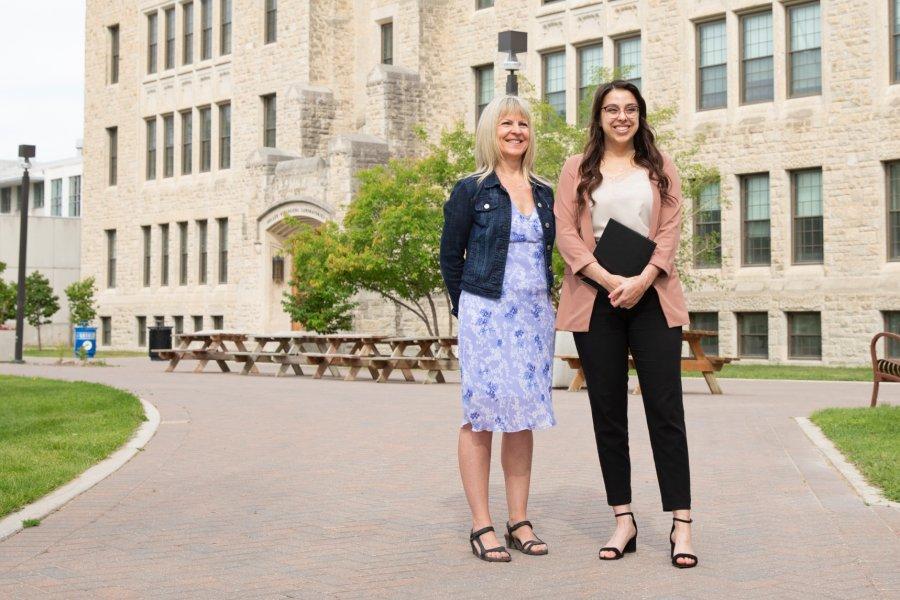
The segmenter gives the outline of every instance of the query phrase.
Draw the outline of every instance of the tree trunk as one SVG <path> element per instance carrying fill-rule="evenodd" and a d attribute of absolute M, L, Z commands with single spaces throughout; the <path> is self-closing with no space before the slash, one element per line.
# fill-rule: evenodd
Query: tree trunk
<path fill-rule="evenodd" d="M 38 338 L 38 348 L 39 352 L 42 348 L 41 337 L 41 329 L 40 324 L 36 326 Z"/>
<path fill-rule="evenodd" d="M 427 294 L 426 297 L 430 306 L 432 317 L 434 324 L 434 336 L 440 336 L 438 320 L 437 314 L 436 307 L 431 294 Z"/>

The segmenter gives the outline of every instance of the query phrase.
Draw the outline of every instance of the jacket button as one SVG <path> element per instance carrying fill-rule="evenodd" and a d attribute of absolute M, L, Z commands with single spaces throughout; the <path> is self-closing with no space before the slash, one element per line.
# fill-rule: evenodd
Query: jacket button
<path fill-rule="evenodd" d="M 489 203 L 485 203 L 483 207 L 484 209 L 488 209 L 490 208 L 490 204 Z"/>
<path fill-rule="evenodd" d="M 545 228 L 549 228 L 550 225 L 549 222 L 545 222 L 544 224 Z"/>
<path fill-rule="evenodd" d="M 537 203 L 537 206 L 540 208 L 542 208 L 542 203 L 538 202 L 540 203 Z"/>
<path fill-rule="evenodd" d="M 547 250 L 550 250 L 551 249 L 551 245 L 549 244 L 546 245 Z"/>

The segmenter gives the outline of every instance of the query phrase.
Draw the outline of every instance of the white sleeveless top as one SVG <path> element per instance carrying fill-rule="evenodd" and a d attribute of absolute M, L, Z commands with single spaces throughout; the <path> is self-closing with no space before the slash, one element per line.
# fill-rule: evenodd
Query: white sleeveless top
<path fill-rule="evenodd" d="M 592 192 L 593 205 L 591 208 L 594 237 L 599 238 L 602 234 L 610 217 L 648 238 L 653 200 L 652 185 L 647 171 L 642 168 L 637 168 L 623 176 L 615 179 L 605 178 L 599 187 Z"/>

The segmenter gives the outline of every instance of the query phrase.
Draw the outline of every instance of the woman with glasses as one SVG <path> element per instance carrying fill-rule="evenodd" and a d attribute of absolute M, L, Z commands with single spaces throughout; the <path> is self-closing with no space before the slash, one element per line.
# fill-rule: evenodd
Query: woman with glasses
<path fill-rule="evenodd" d="M 627 405 L 628 355 L 633 357 L 640 384 L 664 512 L 673 511 L 673 524 L 669 539 L 673 566 L 688 569 L 698 564 L 691 542 L 690 518 L 691 498 L 688 454 L 680 376 L 681 329 L 689 320 L 675 259 L 680 237 L 682 200 L 679 177 L 672 161 L 656 147 L 654 135 L 647 121 L 646 104 L 637 87 L 620 79 L 598 87 L 593 100 L 585 153 L 568 158 L 562 170 L 554 209 L 557 221 L 557 243 L 566 265 L 557 318 L 557 329 L 572 331 L 587 383 L 597 448 L 608 501 L 616 520 L 616 529 L 599 554 L 601 560 L 616 560 L 636 550 L 637 524 L 631 509 L 631 473 L 628 438 Z M 656 245 L 648 264 L 638 276 L 626 277 L 603 269 L 592 253 L 610 218 L 652 240 Z M 583 280 L 587 278 L 603 287 L 601 292 Z"/>

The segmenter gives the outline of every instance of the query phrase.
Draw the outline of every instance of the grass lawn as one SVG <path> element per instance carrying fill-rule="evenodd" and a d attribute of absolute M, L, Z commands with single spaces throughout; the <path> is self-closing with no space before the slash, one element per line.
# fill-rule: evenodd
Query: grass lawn
<path fill-rule="evenodd" d="M 873 378 L 871 366 L 865 367 L 790 366 L 782 365 L 744 365 L 738 364 L 726 364 L 716 376 L 724 378 L 767 379 L 800 380 L 844 381 L 867 381 L 871 382 Z M 701 377 L 702 373 L 684 373 L 684 377 Z"/>
<path fill-rule="evenodd" d="M 44 347 L 40 350 L 36 347 L 28 347 L 23 349 L 23 356 L 57 358 L 61 357 L 66 360 L 71 360 L 76 358 L 72 348 L 68 346 Z M 148 356 L 148 352 L 132 351 L 101 350 L 97 349 L 94 359 L 98 359 L 116 357 L 135 357 Z"/>
<path fill-rule="evenodd" d="M 145 418 L 139 400 L 133 395 L 104 385 L 82 382 L 66 382 L 37 378 L 0 375 L 0 517 L 12 512 L 52 491 L 110 454 L 129 439 L 135 429 Z"/>
<path fill-rule="evenodd" d="M 883 405 L 872 408 L 837 408 L 821 410 L 813 414 L 810 418 L 851 462 L 855 464 L 870 483 L 882 489 L 886 497 L 894 501 L 900 501 L 900 406 Z"/>

